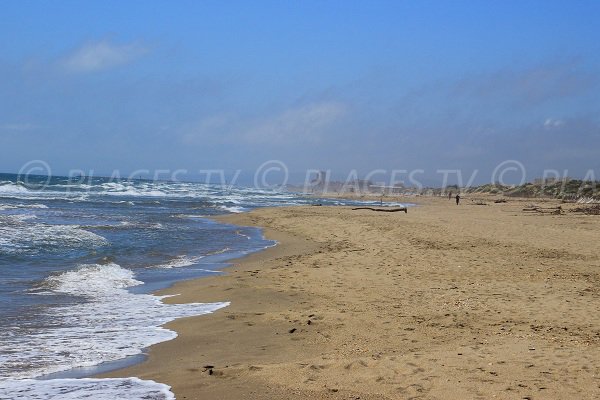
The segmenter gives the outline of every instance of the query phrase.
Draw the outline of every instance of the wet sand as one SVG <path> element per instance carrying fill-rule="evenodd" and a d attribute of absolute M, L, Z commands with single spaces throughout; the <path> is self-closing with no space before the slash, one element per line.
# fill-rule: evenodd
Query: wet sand
<path fill-rule="evenodd" d="M 480 205 L 466 197 L 459 207 L 447 199 L 423 199 L 406 213 L 380 213 L 367 210 L 354 211 L 346 207 L 300 207 L 261 209 L 220 219 L 232 223 L 265 227 L 265 235 L 280 242 L 278 246 L 237 261 L 223 275 L 180 283 L 160 293 L 180 295 L 167 300 L 173 302 L 202 302 L 231 301 L 231 306 L 209 315 L 178 320 L 166 326 L 180 333 L 177 339 L 151 347 L 147 362 L 103 376 L 135 376 L 169 384 L 178 399 L 523 399 L 600 399 L 600 216 L 539 214 L 521 211 L 532 200 Z"/>

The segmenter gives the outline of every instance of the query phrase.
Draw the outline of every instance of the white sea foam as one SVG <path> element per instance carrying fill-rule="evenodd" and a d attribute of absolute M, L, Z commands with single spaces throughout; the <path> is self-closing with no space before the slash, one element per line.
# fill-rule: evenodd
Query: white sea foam
<path fill-rule="evenodd" d="M 206 215 L 188 214 L 175 214 L 177 215 L 172 215 L 173 218 L 188 218 L 192 219 L 196 218 L 203 219 L 208 217 Z"/>
<path fill-rule="evenodd" d="M 244 237 L 249 240 L 252 238 L 250 236 L 245 234 L 240 230 L 236 230 L 235 233 L 236 234 L 240 236 Z"/>
<path fill-rule="evenodd" d="M 106 400 L 122 399 L 135 400 L 174 400 L 175 398 L 169 386 L 149 380 L 142 380 L 138 378 L 112 378 L 108 379 L 65 379 L 43 380 L 18 380 L 0 381 L 0 399 L 56 400 L 78 400 L 83 399 Z"/>
<path fill-rule="evenodd" d="M 108 190 L 110 191 L 100 192 L 105 195 L 120 196 L 129 196 L 133 197 L 138 196 L 157 197 L 161 197 L 168 196 L 168 194 L 164 192 L 157 190 L 140 190 L 132 188 L 116 191 Z"/>
<path fill-rule="evenodd" d="M 56 184 L 52 185 L 52 188 L 65 188 L 68 190 L 72 189 L 72 188 L 80 190 L 88 190 L 93 188 L 96 186 L 92 185 L 83 183 L 78 183 L 74 182 L 76 183 L 62 184 Z"/>
<path fill-rule="evenodd" d="M 140 196 L 145 197 L 164 197 L 171 196 L 173 193 L 161 190 L 157 187 L 159 183 L 138 185 L 126 182 L 107 182 L 97 186 L 103 190 L 95 192 L 99 194 L 114 196 L 123 196 L 136 197 Z"/>
<path fill-rule="evenodd" d="M 129 201 L 121 200 L 119 201 L 115 201 L 111 203 L 114 204 L 123 204 L 134 205 L 136 204 L 132 201 Z"/>
<path fill-rule="evenodd" d="M 0 183 L 0 195 L 5 194 L 10 194 L 27 193 L 31 192 L 24 186 L 11 182 L 5 182 L 7 181 Z"/>
<path fill-rule="evenodd" d="M 225 253 L 231 250 L 229 247 L 225 247 L 225 248 L 208 253 L 208 255 L 216 255 Z"/>
<path fill-rule="evenodd" d="M 80 367 L 93 366 L 108 361 L 113 361 L 141 353 L 143 349 L 157 343 L 173 339 L 177 334 L 160 326 L 177 318 L 195 316 L 212 312 L 230 303 L 214 303 L 166 304 L 161 301 L 165 296 L 130 293 L 127 288 L 141 284 L 131 271 L 114 264 L 99 265 L 93 264 L 47 278 L 40 289 L 47 295 L 67 294 L 82 297 L 85 301 L 66 307 L 49 308 L 46 313 L 51 325 L 30 332 L 24 337 L 16 327 L 14 332 L 10 330 L 0 338 L 0 379 L 26 379 Z"/>
<path fill-rule="evenodd" d="M 88 297 L 97 298 L 112 294 L 122 289 L 143 284 L 143 282 L 135 279 L 135 275 L 132 270 L 121 268 L 118 264 L 111 263 L 102 265 L 98 264 L 84 266 L 78 269 L 61 273 L 61 274 L 48 277 L 45 281 L 44 286 L 55 292 Z"/>
<path fill-rule="evenodd" d="M 28 204 L 30 205 L 24 204 L 20 204 L 17 206 L 21 208 L 25 208 L 44 209 L 48 209 L 49 207 L 43 204 Z"/>
<path fill-rule="evenodd" d="M 107 245 L 108 241 L 103 237 L 94 233 L 87 231 L 76 225 L 53 225 L 27 222 L 26 219 L 36 219 L 35 215 L 30 215 L 19 215 L 1 216 L 0 221 L 0 253 L 15 253 L 19 252 L 36 253 L 43 249 L 47 250 L 58 249 L 62 247 L 75 248 L 92 248 Z"/>
<path fill-rule="evenodd" d="M 79 201 L 87 201 L 90 196 L 86 193 L 79 192 L 49 191 L 29 190 L 25 189 L 22 191 L 2 191 L 0 188 L 0 198 L 33 201 L 45 201 L 50 199 L 54 200 Z"/>
<path fill-rule="evenodd" d="M 48 209 L 48 206 L 47 206 L 43 204 L 0 204 L 0 210 L 19 209 Z"/>
<path fill-rule="evenodd" d="M 241 213 L 247 210 L 240 206 L 229 206 L 221 205 L 220 208 L 224 210 L 228 211 L 232 213 Z"/>
<path fill-rule="evenodd" d="M 99 196 L 165 198 L 180 198 L 212 200 L 227 207 L 234 206 L 228 211 L 239 212 L 244 210 L 234 207 L 269 206 L 287 204 L 299 204 L 303 202 L 297 194 L 251 188 L 227 187 L 197 183 L 169 182 L 123 181 L 116 181 L 92 184 L 82 183 L 63 183 L 48 185 L 42 190 L 31 189 L 19 184 L 8 181 L 0 182 L 0 197 L 23 199 L 60 199 L 78 201 L 86 201 L 90 199 L 95 199 Z"/>
<path fill-rule="evenodd" d="M 193 265 L 198 263 L 203 257 L 203 256 L 190 257 L 185 255 L 181 255 L 163 264 L 157 265 L 152 268 L 163 268 L 167 269 L 174 268 L 179 268 Z"/>

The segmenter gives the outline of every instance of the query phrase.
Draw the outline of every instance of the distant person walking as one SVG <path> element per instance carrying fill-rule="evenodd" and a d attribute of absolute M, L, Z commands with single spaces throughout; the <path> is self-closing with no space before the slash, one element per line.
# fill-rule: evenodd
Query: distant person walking
<path fill-rule="evenodd" d="M 456 200 L 456 205 L 459 205 L 460 200 L 460 196 L 458 193 L 455 198 Z"/>
<path fill-rule="evenodd" d="M 450 191 L 448 195 L 448 199 L 451 200 L 452 196 L 452 191 Z"/>

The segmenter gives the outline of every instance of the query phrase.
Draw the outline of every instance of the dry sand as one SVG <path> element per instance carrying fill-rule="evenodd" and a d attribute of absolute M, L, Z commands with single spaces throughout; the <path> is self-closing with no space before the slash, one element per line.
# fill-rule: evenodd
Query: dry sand
<path fill-rule="evenodd" d="M 526 202 L 478 205 L 466 198 L 460 206 L 440 198 L 418 201 L 423 204 L 404 213 L 383 213 L 339 207 L 302 207 L 262 209 L 221 219 L 227 222 L 265 227 L 266 236 L 281 241 L 279 246 L 238 261 L 221 276 L 182 282 L 162 293 L 182 294 L 169 300 L 175 302 L 231 301 L 231 306 L 210 315 L 178 320 L 166 326 L 180 333 L 177 339 L 151 347 L 148 361 L 108 376 L 136 376 L 170 384 L 178 399 L 493 399 L 600 399 L 600 293 L 600 216 L 531 214 L 521 211 Z"/>

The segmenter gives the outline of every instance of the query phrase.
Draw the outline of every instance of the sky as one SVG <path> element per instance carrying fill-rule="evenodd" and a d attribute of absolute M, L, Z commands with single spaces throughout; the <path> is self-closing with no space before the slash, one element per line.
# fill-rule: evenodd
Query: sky
<path fill-rule="evenodd" d="M 0 172 L 17 172 L 31 160 L 43 160 L 55 174 L 67 174 L 72 168 L 104 175 L 119 169 L 124 175 L 136 170 L 188 170 L 190 175 L 208 169 L 253 171 L 268 161 L 279 160 L 297 177 L 309 170 L 330 170 L 341 178 L 356 170 L 360 177 L 376 170 L 419 171 L 422 177 L 439 178 L 444 170 L 461 170 L 466 181 L 478 170 L 475 180 L 484 182 L 503 161 L 517 162 L 526 169 L 528 180 L 551 170 L 600 179 L 600 3 L 596 1 L 158 1 L 5 1 L 0 14 Z"/>

